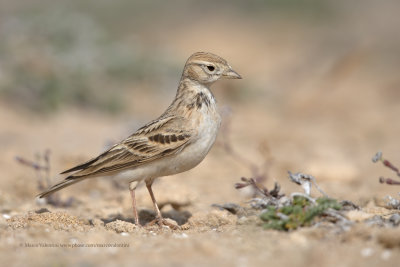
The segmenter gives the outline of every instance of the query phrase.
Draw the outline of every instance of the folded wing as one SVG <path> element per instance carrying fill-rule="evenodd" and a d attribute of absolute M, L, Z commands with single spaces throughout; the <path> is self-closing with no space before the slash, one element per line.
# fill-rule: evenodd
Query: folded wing
<path fill-rule="evenodd" d="M 194 133 L 187 125 L 186 119 L 182 117 L 175 117 L 171 116 L 158 119 L 149 123 L 121 142 L 115 145 L 95 158 L 65 171 L 61 174 L 72 173 L 61 182 L 55 185 L 46 191 L 39 195 L 39 197 L 44 197 L 67 186 L 71 185 L 86 178 L 100 176 L 105 176 L 112 175 L 124 170 L 134 168 L 160 158 L 176 154 L 189 144 Z"/>

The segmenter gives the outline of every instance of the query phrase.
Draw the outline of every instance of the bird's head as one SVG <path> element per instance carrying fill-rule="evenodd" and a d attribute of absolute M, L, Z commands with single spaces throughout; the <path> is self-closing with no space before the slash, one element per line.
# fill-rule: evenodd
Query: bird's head
<path fill-rule="evenodd" d="M 232 69 L 232 67 L 228 64 L 226 60 L 214 54 L 205 52 L 197 52 L 190 56 L 187 61 L 184 68 L 183 75 L 184 78 L 188 78 L 199 83 L 209 85 L 220 79 L 241 79 L 240 75 Z"/>

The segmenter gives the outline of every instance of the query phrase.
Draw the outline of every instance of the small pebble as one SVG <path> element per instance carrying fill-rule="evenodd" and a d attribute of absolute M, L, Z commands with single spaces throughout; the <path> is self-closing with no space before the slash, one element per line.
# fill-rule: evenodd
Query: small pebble
<path fill-rule="evenodd" d="M 389 219 L 390 222 L 393 223 L 394 226 L 398 226 L 400 223 L 400 214 L 396 213 L 397 214 L 393 214 Z"/>
<path fill-rule="evenodd" d="M 365 248 L 361 250 L 361 255 L 364 257 L 368 257 L 372 255 L 373 253 L 373 249 L 371 248 Z"/>
<path fill-rule="evenodd" d="M 178 239 L 184 239 L 188 238 L 188 235 L 184 233 L 180 233 L 182 234 L 174 234 L 173 236 Z"/>
<path fill-rule="evenodd" d="M 381 258 L 384 260 L 389 260 L 389 257 L 390 259 L 392 253 L 391 252 L 390 250 L 384 250 L 381 255 Z"/>

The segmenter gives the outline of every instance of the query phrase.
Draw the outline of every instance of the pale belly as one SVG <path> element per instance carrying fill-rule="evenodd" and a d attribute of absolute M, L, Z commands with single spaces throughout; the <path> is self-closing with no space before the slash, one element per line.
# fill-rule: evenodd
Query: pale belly
<path fill-rule="evenodd" d="M 214 143 L 220 126 L 221 120 L 220 115 L 216 112 L 206 112 L 201 110 L 198 112 L 204 112 L 202 117 L 197 126 L 198 133 L 184 149 L 175 155 L 166 157 L 137 167 L 133 169 L 129 169 L 114 176 L 117 179 L 128 182 L 139 181 L 146 179 L 153 179 L 158 177 L 171 175 L 183 172 L 191 169 L 198 165 L 206 156 Z"/>

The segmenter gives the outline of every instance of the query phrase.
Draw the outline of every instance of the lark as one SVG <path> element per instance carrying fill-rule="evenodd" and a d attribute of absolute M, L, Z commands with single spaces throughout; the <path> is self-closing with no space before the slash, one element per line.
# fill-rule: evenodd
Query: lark
<path fill-rule="evenodd" d="M 60 173 L 68 175 L 64 180 L 38 195 L 41 199 L 59 190 L 89 178 L 105 176 L 123 180 L 129 187 L 136 225 L 140 225 L 136 204 L 135 191 L 140 182 L 144 181 L 151 197 L 156 215 L 155 223 L 173 227 L 173 225 L 162 217 L 152 190 L 153 181 L 160 177 L 172 175 L 190 170 L 200 163 L 208 153 L 215 141 L 221 122 L 221 118 L 218 112 L 216 101 L 209 87 L 215 82 L 221 79 L 241 79 L 240 75 L 232 69 L 226 60 L 214 54 L 205 52 L 197 52 L 190 56 L 185 64 L 181 78 L 175 98 L 165 112 L 158 118 L 150 122 L 119 143 L 116 144 L 106 151 L 84 163 Z"/>

